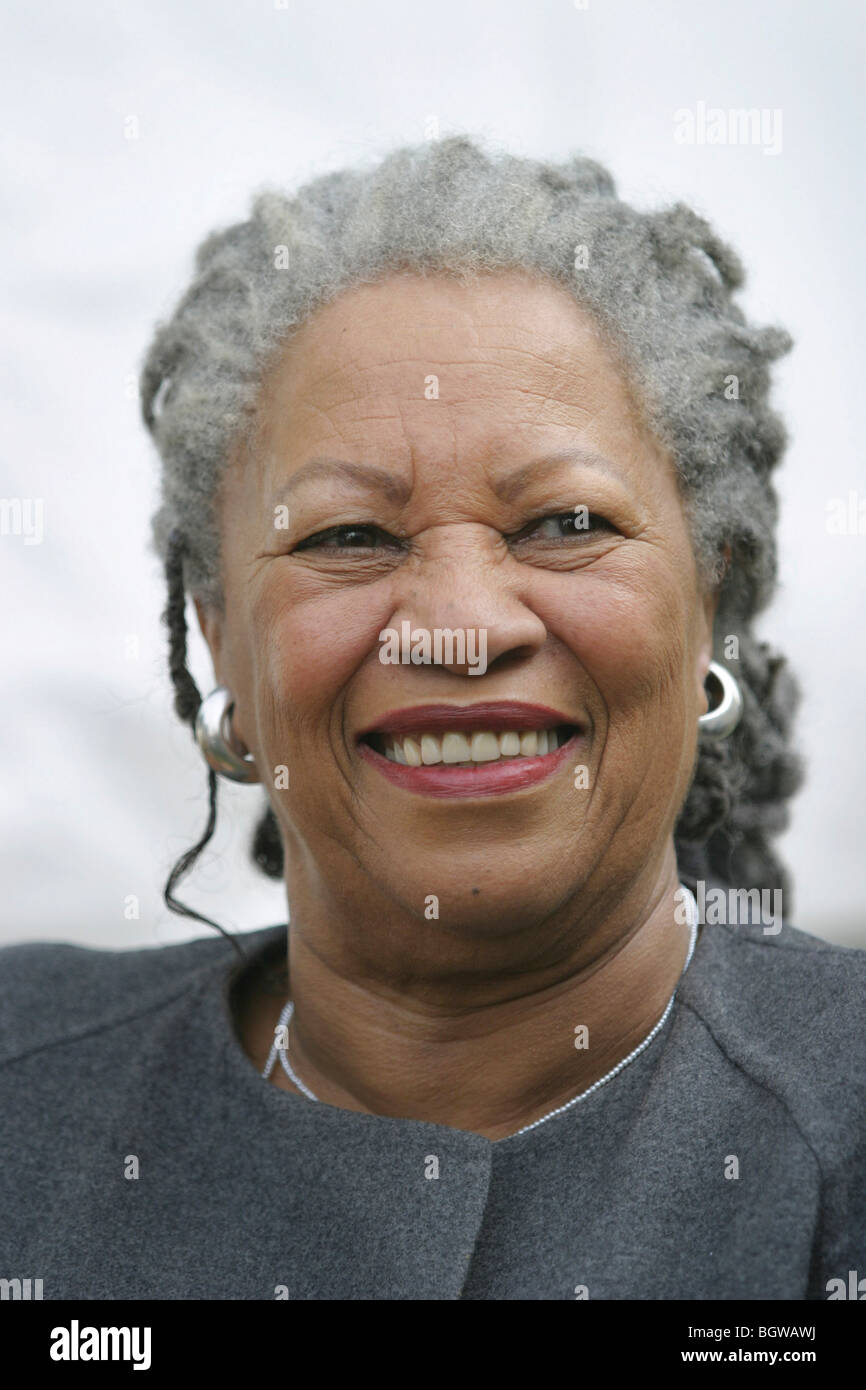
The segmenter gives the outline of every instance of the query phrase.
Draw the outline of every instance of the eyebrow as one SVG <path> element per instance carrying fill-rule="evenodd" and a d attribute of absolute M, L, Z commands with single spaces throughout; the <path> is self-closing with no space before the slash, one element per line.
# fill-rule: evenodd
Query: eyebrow
<path fill-rule="evenodd" d="M 326 457 L 314 457 L 301 467 L 272 500 L 277 501 L 292 494 L 299 486 L 324 477 L 339 477 L 363 487 L 380 491 L 391 501 L 402 506 L 410 499 L 412 489 L 409 482 L 373 465 L 362 464 Z"/>
<path fill-rule="evenodd" d="M 566 462 L 579 463 L 624 480 L 623 471 L 613 462 L 596 452 L 577 446 L 570 446 L 520 466 L 505 477 L 493 483 L 493 490 L 500 500 L 511 501 L 515 495 L 537 476 Z"/>
<path fill-rule="evenodd" d="M 272 499 L 276 502 L 290 495 L 300 486 L 324 477 L 338 477 L 367 489 L 377 490 L 397 505 L 405 505 L 411 496 L 412 486 L 410 482 L 376 466 L 321 456 L 317 456 L 307 461 Z M 537 476 L 566 462 L 576 462 L 622 478 L 622 470 L 602 455 L 578 446 L 569 446 L 554 453 L 521 465 L 506 476 L 492 483 L 493 491 L 500 500 L 509 501 Z"/>

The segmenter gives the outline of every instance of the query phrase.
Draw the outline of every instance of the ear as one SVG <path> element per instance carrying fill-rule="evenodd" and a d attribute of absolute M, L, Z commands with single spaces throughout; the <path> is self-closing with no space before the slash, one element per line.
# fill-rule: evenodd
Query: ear
<path fill-rule="evenodd" d="M 221 657 L 224 631 L 223 616 L 217 609 L 207 605 L 198 597 L 194 597 L 194 604 L 200 629 L 210 651 L 217 684 L 224 684 L 221 673 Z"/>
<path fill-rule="evenodd" d="M 700 678 L 702 683 L 706 676 L 709 665 L 713 657 L 713 643 L 715 616 L 718 604 L 718 590 L 714 589 L 705 594 L 702 605 L 702 617 L 699 653 Z"/>
<path fill-rule="evenodd" d="M 702 601 L 703 619 L 698 650 L 698 663 L 697 676 L 700 688 L 700 697 L 706 711 L 709 707 L 704 686 L 710 663 L 713 658 L 713 650 L 714 626 L 722 582 L 729 569 L 731 558 L 731 547 L 726 544 L 723 549 L 724 569 L 722 576 L 716 585 L 705 593 Z"/>

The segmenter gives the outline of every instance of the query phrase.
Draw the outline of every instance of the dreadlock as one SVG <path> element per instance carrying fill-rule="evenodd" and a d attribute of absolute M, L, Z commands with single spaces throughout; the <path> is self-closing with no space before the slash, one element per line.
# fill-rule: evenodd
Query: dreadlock
<path fill-rule="evenodd" d="M 187 666 L 187 628 L 185 612 L 184 556 L 186 549 L 186 540 L 179 528 L 173 528 L 168 540 L 165 568 L 168 597 L 162 619 L 167 626 L 169 638 L 169 670 L 175 694 L 174 701 L 175 711 L 182 722 L 189 724 L 194 734 L 196 716 L 202 702 L 200 691 Z M 209 811 L 205 829 L 200 839 L 177 860 L 170 872 L 164 888 L 164 901 L 171 911 L 199 921 L 214 928 L 230 941 L 242 961 L 247 958 L 237 938 L 218 923 L 175 898 L 174 889 L 190 870 L 214 834 L 217 810 L 217 773 L 210 767 L 208 773 Z"/>
<path fill-rule="evenodd" d="M 265 190 L 254 199 L 249 219 L 209 234 L 197 249 L 194 276 L 170 319 L 158 326 L 140 374 L 142 411 L 163 463 L 161 504 L 152 524 L 155 549 L 168 562 L 171 666 L 178 711 L 185 720 L 201 700 L 184 663 L 183 582 L 206 603 L 222 603 L 216 497 L 231 449 L 253 420 L 263 375 L 299 326 L 343 290 L 407 268 L 462 277 L 522 266 L 567 287 L 618 351 L 658 438 L 670 448 L 679 473 L 700 576 L 718 591 L 713 657 L 725 662 L 727 638 L 738 639 L 736 673 L 745 702 L 740 725 L 722 745 L 700 735 L 693 780 L 674 832 L 678 859 L 698 877 L 715 876 L 744 887 L 781 887 L 790 905 L 790 879 L 771 842 L 787 824 L 787 804 L 802 780 L 802 763 L 790 740 L 799 687 L 780 655 L 754 635 L 753 623 L 775 586 L 777 500 L 771 476 L 786 446 L 786 429 L 769 404 L 770 366 L 792 346 L 785 330 L 750 323 L 734 296 L 745 280 L 741 262 L 704 219 L 682 203 L 645 213 L 618 199 L 612 175 L 594 160 L 575 154 L 558 164 L 488 152 L 467 135 L 456 135 L 415 147 L 397 148 L 372 168 L 329 172 L 290 194 Z M 276 819 L 269 805 L 255 830 L 251 852 L 262 872 L 275 879 L 283 875 L 283 847 Z M 188 542 L 182 552 L 169 541 L 178 527 Z M 728 571 L 718 561 L 723 550 L 732 557 Z"/>

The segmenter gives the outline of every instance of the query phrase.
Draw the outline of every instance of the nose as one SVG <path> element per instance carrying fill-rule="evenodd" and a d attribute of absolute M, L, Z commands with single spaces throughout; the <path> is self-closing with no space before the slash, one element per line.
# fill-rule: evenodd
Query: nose
<path fill-rule="evenodd" d="M 501 669 L 508 661 L 525 659 L 542 646 L 548 636 L 545 624 L 524 600 L 520 573 L 500 534 L 485 526 L 463 523 L 439 527 L 415 563 L 402 567 L 395 576 L 395 603 L 389 626 L 399 634 L 403 650 L 407 640 L 420 656 L 412 664 L 435 664 L 456 675 L 480 675 L 495 664 Z"/>

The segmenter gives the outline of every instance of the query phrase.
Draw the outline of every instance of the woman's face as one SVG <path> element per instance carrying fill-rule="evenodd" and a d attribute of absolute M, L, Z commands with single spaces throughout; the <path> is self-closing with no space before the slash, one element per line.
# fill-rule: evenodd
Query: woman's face
<path fill-rule="evenodd" d="M 642 424 L 624 379 L 589 318 L 562 287 L 511 271 L 464 287 L 444 276 L 405 275 L 354 288 L 315 313 L 292 340 L 262 389 L 254 446 L 231 462 L 220 496 L 226 614 L 199 611 L 220 680 L 235 696 L 234 733 L 253 753 L 284 835 L 290 891 L 293 875 L 405 910 L 423 923 L 435 894 L 439 921 L 476 934 L 501 934 L 548 918 L 580 892 L 596 900 L 669 858 L 673 826 L 690 781 L 709 653 L 713 602 L 701 592 L 673 464 Z M 388 630 L 429 636 L 431 662 L 415 664 L 406 649 L 380 636 Z M 557 727 L 560 746 L 544 755 L 516 737 Z M 429 762 L 416 771 L 414 747 L 426 758 L 481 756 L 475 767 Z M 469 650 L 448 649 L 447 631 L 465 633 Z"/>

